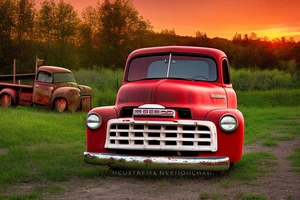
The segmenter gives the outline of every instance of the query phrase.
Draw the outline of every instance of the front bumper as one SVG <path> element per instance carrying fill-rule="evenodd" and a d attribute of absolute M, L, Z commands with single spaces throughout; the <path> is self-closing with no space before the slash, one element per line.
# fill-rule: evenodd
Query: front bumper
<path fill-rule="evenodd" d="M 89 152 L 84 152 L 85 162 L 92 164 L 106 165 L 113 168 L 124 169 L 138 169 L 145 168 L 151 170 L 188 170 L 211 171 L 227 171 L 230 167 L 230 161 L 228 157 L 213 157 L 209 158 L 189 157 L 182 158 L 174 157 L 157 157 L 135 156 L 130 156 L 118 154 L 95 153 Z"/>

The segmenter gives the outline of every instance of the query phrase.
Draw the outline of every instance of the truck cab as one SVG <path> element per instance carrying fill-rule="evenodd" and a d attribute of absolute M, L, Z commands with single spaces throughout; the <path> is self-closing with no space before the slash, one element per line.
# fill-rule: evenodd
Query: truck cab
<path fill-rule="evenodd" d="M 242 113 L 237 109 L 237 98 L 232 86 L 230 76 L 230 70 L 226 54 L 219 50 L 211 48 L 176 46 L 168 46 L 164 47 L 155 47 L 139 49 L 130 54 L 126 62 L 122 85 L 118 92 L 115 106 L 93 108 L 88 114 L 86 121 L 86 134 L 87 150 L 84 154 L 86 162 L 128 168 L 134 163 L 152 169 L 180 169 L 218 171 L 228 170 L 231 164 L 239 161 L 242 155 L 244 132 L 244 121 Z"/>

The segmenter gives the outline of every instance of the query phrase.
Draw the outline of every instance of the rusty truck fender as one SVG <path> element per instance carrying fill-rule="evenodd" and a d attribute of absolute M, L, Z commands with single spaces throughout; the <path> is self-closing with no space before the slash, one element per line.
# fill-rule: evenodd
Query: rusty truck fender
<path fill-rule="evenodd" d="M 13 103 L 14 104 L 16 104 L 18 101 L 18 92 L 16 90 L 9 88 L 5 88 L 1 90 L 0 93 L 0 98 L 1 96 L 1 95 L 5 93 L 10 95 L 12 97 Z"/>
<path fill-rule="evenodd" d="M 53 93 L 52 98 L 52 109 L 56 98 L 64 98 L 67 102 L 67 109 L 71 111 L 71 112 L 75 112 L 80 106 L 81 97 L 80 96 L 80 91 L 78 88 L 70 87 L 59 87 L 61 88 L 57 88 Z"/>

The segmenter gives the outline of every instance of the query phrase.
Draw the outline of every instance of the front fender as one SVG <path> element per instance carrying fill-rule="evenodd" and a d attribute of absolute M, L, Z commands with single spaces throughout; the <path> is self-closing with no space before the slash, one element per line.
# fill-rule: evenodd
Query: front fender
<path fill-rule="evenodd" d="M 16 90 L 9 88 L 5 88 L 1 90 L 0 95 L 0 96 L 4 93 L 5 93 L 9 94 L 12 98 L 13 100 L 13 104 L 17 104 L 18 100 L 18 94 Z"/>
<path fill-rule="evenodd" d="M 83 85 L 79 85 L 79 87 L 81 91 L 81 95 L 84 96 L 91 96 L 92 94 L 92 88 L 88 86 Z"/>
<path fill-rule="evenodd" d="M 91 110 L 88 114 L 88 115 L 94 113 L 100 116 L 101 116 L 102 122 L 102 123 L 101 127 L 95 130 L 89 129 L 91 128 L 86 127 L 86 141 L 87 151 L 92 152 L 96 152 L 107 153 L 107 151 L 104 147 L 106 139 L 107 123 L 110 119 L 116 119 L 117 117 L 117 112 L 114 106 L 105 106 L 103 107 L 98 107 Z"/>
<path fill-rule="evenodd" d="M 53 93 L 52 100 L 52 107 L 53 107 L 55 99 L 58 98 L 62 98 L 66 99 L 67 103 L 67 109 L 71 111 L 71 112 L 75 112 L 80 106 L 80 99 L 81 101 L 80 95 L 80 91 L 78 88 L 70 87 L 59 87 L 61 88 L 57 88 Z"/>
<path fill-rule="evenodd" d="M 218 144 L 218 150 L 217 154 L 220 156 L 221 155 L 225 155 L 229 157 L 231 162 L 236 162 L 240 160 L 242 156 L 243 147 L 244 139 L 244 119 L 242 114 L 239 110 L 235 109 L 219 109 L 208 112 L 205 119 L 208 121 L 212 121 L 216 126 L 217 130 Z M 236 118 L 238 122 L 238 126 L 236 130 L 230 133 L 227 133 L 222 130 L 219 125 L 221 117 L 225 116 L 223 115 L 232 115 Z"/>

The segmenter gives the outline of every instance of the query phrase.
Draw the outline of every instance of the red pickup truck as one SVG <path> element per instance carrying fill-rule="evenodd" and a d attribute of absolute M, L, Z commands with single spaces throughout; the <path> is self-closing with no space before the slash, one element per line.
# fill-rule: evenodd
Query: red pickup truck
<path fill-rule="evenodd" d="M 244 121 L 242 113 L 237 108 L 237 99 L 236 94 L 232 87 L 228 60 L 224 52 L 211 48 L 174 46 L 138 49 L 130 54 L 126 62 L 122 85 L 118 92 L 115 106 L 93 108 L 88 114 L 86 120 L 86 145 L 87 149 L 84 153 L 86 163 L 107 165 L 118 168 L 147 167 L 147 169 L 173 169 L 220 171 L 228 170 L 231 164 L 239 161 L 242 156 L 244 133 Z"/>
<path fill-rule="evenodd" d="M 51 66 L 42 66 L 37 69 L 37 74 L 10 75 L 8 76 L 15 77 L 27 77 L 33 76 L 34 78 L 33 86 L 31 85 L 19 84 L 3 82 L 0 82 L 0 103 L 3 107 L 20 105 L 23 106 L 35 106 L 56 110 L 60 112 L 69 111 L 73 112 L 80 110 L 88 112 L 92 107 L 92 90 L 90 87 L 77 84 L 73 75 L 71 71 L 67 69 L 59 67 Z M 0 79 L 7 79 L 8 75 L 0 75 Z"/>

